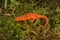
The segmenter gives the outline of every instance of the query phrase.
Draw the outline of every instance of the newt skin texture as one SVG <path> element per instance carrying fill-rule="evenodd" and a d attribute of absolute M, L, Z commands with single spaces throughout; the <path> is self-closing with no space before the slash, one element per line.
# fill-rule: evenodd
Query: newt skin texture
<path fill-rule="evenodd" d="M 46 27 L 48 23 L 48 18 L 46 16 L 37 14 L 35 13 L 28 13 L 25 15 L 16 17 L 16 21 L 19 22 L 20 21 L 24 21 L 26 23 L 27 20 L 32 20 L 30 21 L 34 22 L 34 20 L 39 19 L 41 18 L 46 20 L 46 24 L 45 22 L 44 26 L 41 27 Z"/>

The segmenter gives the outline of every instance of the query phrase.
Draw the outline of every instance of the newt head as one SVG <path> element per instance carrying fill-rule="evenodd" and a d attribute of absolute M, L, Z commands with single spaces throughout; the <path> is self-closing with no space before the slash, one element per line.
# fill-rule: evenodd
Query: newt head
<path fill-rule="evenodd" d="M 21 16 L 19 16 L 15 19 L 17 22 L 22 21 L 26 21 L 27 20 L 25 15 Z"/>

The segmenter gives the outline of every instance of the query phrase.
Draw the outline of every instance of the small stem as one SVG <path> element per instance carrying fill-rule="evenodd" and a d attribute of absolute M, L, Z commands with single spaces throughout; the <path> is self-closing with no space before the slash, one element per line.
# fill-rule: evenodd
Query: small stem
<path fill-rule="evenodd" d="M 7 0 L 5 0 L 5 10 L 7 7 Z"/>

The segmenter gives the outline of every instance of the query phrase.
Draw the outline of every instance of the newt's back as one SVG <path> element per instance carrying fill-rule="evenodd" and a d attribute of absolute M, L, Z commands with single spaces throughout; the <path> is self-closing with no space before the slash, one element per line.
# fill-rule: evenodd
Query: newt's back
<path fill-rule="evenodd" d="M 26 15 L 27 19 L 37 19 L 38 18 L 38 14 L 33 13 L 29 13 Z"/>

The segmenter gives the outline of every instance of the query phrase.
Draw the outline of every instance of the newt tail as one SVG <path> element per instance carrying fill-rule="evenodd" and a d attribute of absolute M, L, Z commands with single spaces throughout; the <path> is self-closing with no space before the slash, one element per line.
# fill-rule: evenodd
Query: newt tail
<path fill-rule="evenodd" d="M 42 18 L 46 20 L 46 24 L 45 22 L 44 26 L 41 27 L 46 27 L 48 23 L 48 18 L 46 16 L 40 15 L 37 17 Z"/>

